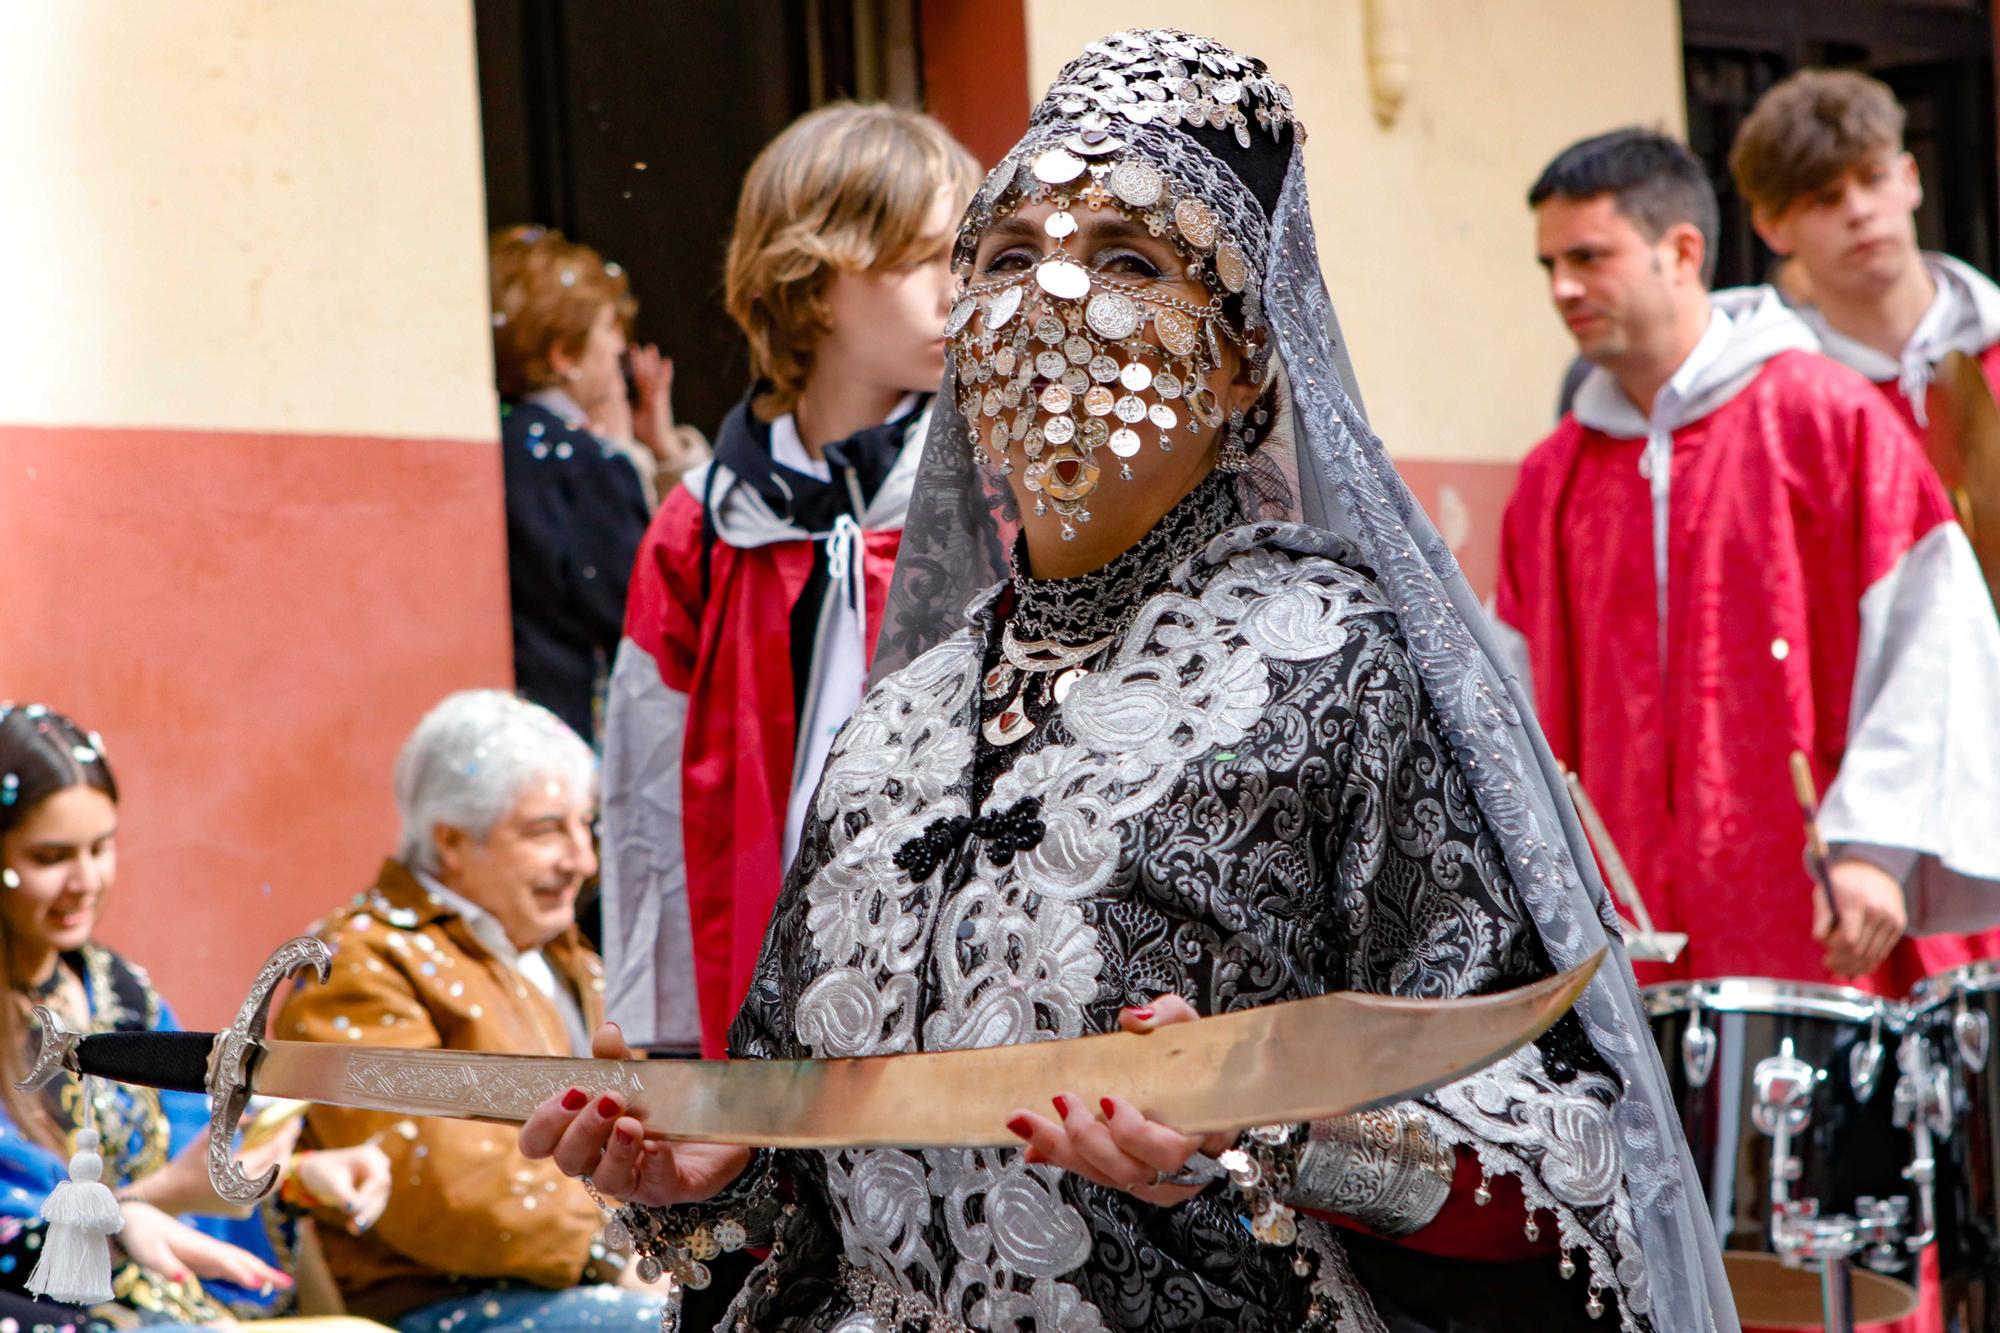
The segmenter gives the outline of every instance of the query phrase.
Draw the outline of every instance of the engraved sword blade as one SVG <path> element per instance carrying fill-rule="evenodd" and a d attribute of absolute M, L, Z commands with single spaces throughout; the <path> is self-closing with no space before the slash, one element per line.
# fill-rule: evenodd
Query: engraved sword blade
<path fill-rule="evenodd" d="M 1121 1033 L 966 1050 L 833 1060 L 608 1061 L 268 1040 L 255 1063 L 251 1083 L 258 1094 L 394 1112 L 518 1124 L 544 1099 L 574 1085 L 593 1094 L 616 1092 L 660 1138 L 783 1147 L 974 1147 L 1018 1144 L 1004 1123 L 1013 1110 L 1045 1107 L 1055 1094 L 1121 1095 L 1158 1120 L 1191 1134 L 1325 1118 L 1415 1097 L 1497 1061 L 1541 1034 L 1576 1002 L 1604 956 L 1601 951 L 1572 970 L 1519 989 L 1483 997 L 1430 1001 L 1343 992 L 1260 1007 L 1136 1034 Z"/>

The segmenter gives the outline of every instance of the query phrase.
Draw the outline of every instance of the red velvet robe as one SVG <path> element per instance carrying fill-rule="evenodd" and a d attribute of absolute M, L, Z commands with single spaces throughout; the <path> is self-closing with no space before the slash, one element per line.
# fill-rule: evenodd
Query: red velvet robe
<path fill-rule="evenodd" d="M 1645 439 L 1617 439 L 1567 419 L 1527 457 L 1504 523 L 1496 612 L 1525 639 L 1539 717 L 1557 757 L 1576 772 L 1603 816 L 1660 930 L 1687 932 L 1690 944 L 1674 966 L 1639 964 L 1640 981 L 1743 975 L 1834 982 L 1811 935 L 1813 887 L 1802 865 L 1802 825 L 1786 773 L 1790 751 L 1805 751 L 1823 788 L 1839 769 L 1848 734 L 1863 594 L 1931 529 L 1953 521 L 1945 493 L 1894 408 L 1861 377 L 1805 351 L 1775 355 L 1735 397 L 1673 433 L 1664 663 L 1655 602 L 1651 505 L 1639 462 Z M 1919 978 L 1973 956 L 1961 937 L 1906 938 L 1866 986 L 1900 996 Z"/>

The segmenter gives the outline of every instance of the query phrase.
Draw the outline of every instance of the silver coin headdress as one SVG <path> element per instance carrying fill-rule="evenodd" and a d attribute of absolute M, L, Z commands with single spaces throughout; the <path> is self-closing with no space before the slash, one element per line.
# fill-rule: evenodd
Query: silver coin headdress
<path fill-rule="evenodd" d="M 1258 135 L 1276 145 L 1295 124 L 1289 92 L 1256 62 L 1203 38 L 1168 28 L 1119 33 L 1092 44 L 1063 70 L 1031 118 L 1030 131 L 985 180 L 959 233 L 956 260 L 966 285 L 947 322 L 958 406 L 982 461 L 1007 474 L 1016 445 L 1027 461 L 1023 477 L 1040 513 L 1052 507 L 1073 536 L 1072 522 L 1087 522 L 1108 450 L 1124 475 L 1149 435 L 1162 451 L 1174 448 L 1176 432 L 1213 430 L 1224 418 L 1208 382 L 1228 341 L 1249 357 L 1252 378 L 1261 382 L 1267 357 L 1259 283 L 1270 235 L 1265 208 L 1233 168 L 1193 131 L 1219 131 L 1247 150 Z M 1114 209 L 1175 245 L 1209 292 L 1206 302 L 1191 302 L 1150 285 L 1092 272 L 1069 253 L 1064 242 L 1079 230 L 1078 211 Z M 975 281 L 970 268 L 980 237 L 994 222 L 1033 202 L 1054 207 L 1043 225 L 1055 248 L 1026 270 Z M 1242 421 L 1233 420 L 1222 466 L 1242 467 Z"/>

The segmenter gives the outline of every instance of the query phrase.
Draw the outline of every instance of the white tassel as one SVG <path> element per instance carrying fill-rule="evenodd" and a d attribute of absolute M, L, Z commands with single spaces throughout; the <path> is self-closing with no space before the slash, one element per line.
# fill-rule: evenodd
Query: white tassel
<path fill-rule="evenodd" d="M 87 1086 L 83 1096 L 85 1127 L 77 1134 L 77 1151 L 69 1161 L 69 1180 L 59 1184 L 42 1206 L 41 1217 L 49 1224 L 38 1262 L 26 1285 L 33 1294 L 63 1302 L 87 1306 L 109 1302 L 113 1297 L 109 1237 L 123 1229 L 124 1216 L 114 1192 L 101 1181 L 103 1163 L 98 1151 L 100 1136 L 92 1125 Z"/>

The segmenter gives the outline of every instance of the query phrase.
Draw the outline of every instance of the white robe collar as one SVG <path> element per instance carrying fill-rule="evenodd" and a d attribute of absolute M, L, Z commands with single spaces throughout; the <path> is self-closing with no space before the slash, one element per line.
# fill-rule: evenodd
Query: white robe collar
<path fill-rule="evenodd" d="M 2000 340 L 2000 287 L 1972 266 L 1948 255 L 1927 252 L 1923 257 L 1936 289 L 1935 297 L 1898 356 L 1894 357 L 1834 329 L 1816 307 L 1801 307 L 1798 312 L 1819 339 L 1825 354 L 1881 385 L 1894 382 L 1920 424 L 1925 424 L 1927 391 L 1938 363 L 1954 351 L 1976 356 Z"/>
<path fill-rule="evenodd" d="M 1593 368 L 1583 381 L 1575 397 L 1573 411 L 1580 424 L 1618 439 L 1643 438 L 1661 432 L 1670 433 L 1716 411 L 1742 391 L 1769 360 L 1788 350 L 1818 351 L 1815 335 L 1770 286 L 1721 290 L 1710 295 L 1715 316 L 1700 340 L 1656 399 L 1652 415 L 1642 414 L 1605 368 Z"/>

